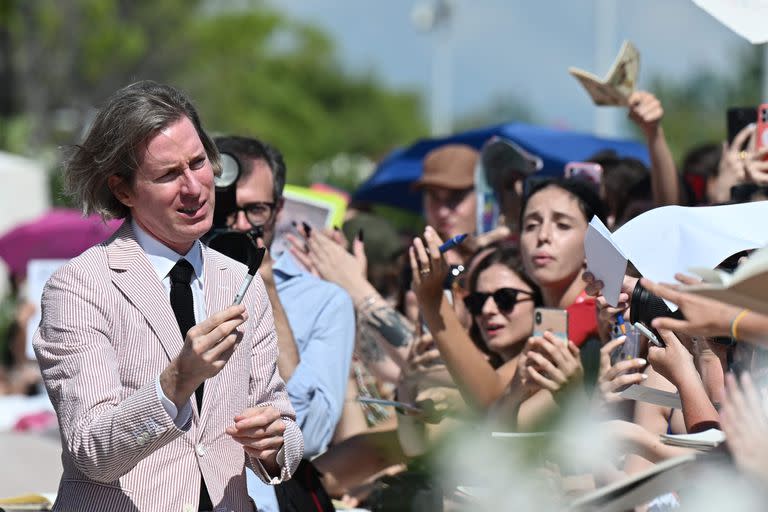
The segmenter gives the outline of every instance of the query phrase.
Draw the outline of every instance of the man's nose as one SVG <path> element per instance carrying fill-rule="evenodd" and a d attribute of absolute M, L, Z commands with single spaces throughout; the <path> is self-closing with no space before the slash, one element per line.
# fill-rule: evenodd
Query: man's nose
<path fill-rule="evenodd" d="M 189 169 L 187 169 L 184 174 L 183 181 L 182 192 L 188 195 L 199 195 L 202 189 L 202 185 L 193 171 Z"/>
<path fill-rule="evenodd" d="M 241 210 L 239 210 L 236 215 L 235 223 L 232 227 L 232 229 L 242 232 L 247 232 L 253 228 L 247 218 L 246 214 Z"/>

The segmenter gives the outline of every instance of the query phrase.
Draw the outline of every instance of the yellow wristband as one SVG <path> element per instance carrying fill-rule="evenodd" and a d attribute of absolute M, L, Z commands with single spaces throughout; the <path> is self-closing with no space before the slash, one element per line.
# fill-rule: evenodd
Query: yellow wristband
<path fill-rule="evenodd" d="M 751 312 L 749 309 L 744 309 L 738 313 L 731 323 L 731 329 L 730 327 L 731 336 L 734 340 L 738 340 L 738 324 L 747 314 Z"/>

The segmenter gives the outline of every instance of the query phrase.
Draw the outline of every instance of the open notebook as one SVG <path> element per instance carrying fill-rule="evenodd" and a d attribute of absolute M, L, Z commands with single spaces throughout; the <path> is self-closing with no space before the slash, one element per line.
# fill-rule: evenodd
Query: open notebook
<path fill-rule="evenodd" d="M 691 272 L 698 274 L 703 278 L 704 282 L 700 284 L 684 287 L 684 291 L 718 300 L 719 301 L 749 309 L 762 314 L 768 314 L 768 295 L 766 291 L 768 287 L 768 246 L 755 252 L 731 274 L 721 271 L 702 268 L 691 268 Z"/>
<path fill-rule="evenodd" d="M 638 77 L 640 56 L 635 46 L 630 41 L 625 41 L 622 46 L 611 68 L 603 80 L 595 75 L 579 68 L 571 67 L 567 71 L 579 81 L 588 93 L 595 105 L 614 106 L 627 106 L 629 96 L 634 92 Z"/>
<path fill-rule="evenodd" d="M 694 434 L 662 434 L 661 439 L 664 444 L 681 447 L 692 448 L 700 450 L 710 450 L 717 447 L 725 441 L 725 434 L 720 430 L 712 428 L 705 431 Z"/>

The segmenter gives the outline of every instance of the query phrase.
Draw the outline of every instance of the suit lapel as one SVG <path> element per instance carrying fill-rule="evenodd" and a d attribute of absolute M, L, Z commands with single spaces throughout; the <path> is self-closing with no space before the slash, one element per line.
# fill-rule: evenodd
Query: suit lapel
<path fill-rule="evenodd" d="M 114 239 L 107 247 L 107 254 L 113 283 L 142 314 L 157 337 L 170 361 L 180 353 L 183 343 L 168 296 L 153 267 L 137 242 L 129 221 L 127 219 L 116 233 Z"/>

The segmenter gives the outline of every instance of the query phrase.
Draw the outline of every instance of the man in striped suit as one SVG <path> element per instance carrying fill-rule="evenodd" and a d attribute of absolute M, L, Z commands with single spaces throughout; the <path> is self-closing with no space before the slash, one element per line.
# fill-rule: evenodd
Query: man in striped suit
<path fill-rule="evenodd" d="M 246 267 L 202 245 L 198 239 L 211 228 L 214 209 L 214 174 L 220 172 L 219 156 L 189 100 L 176 89 L 151 82 L 140 82 L 117 91 L 98 114 L 84 142 L 74 149 L 64 168 L 69 191 L 87 213 L 97 212 L 106 218 L 126 218 L 122 227 L 108 240 L 68 263 L 50 279 L 43 294 L 41 323 L 33 342 L 46 386 L 59 419 L 63 449 L 63 474 L 54 510 L 167 511 L 233 511 L 254 510 L 247 494 L 244 471 L 247 464 L 264 482 L 276 484 L 290 477 L 303 455 L 303 440 L 277 367 L 277 345 L 272 313 L 262 280 L 256 276 L 241 306 L 231 304 L 246 274 Z"/>

